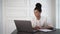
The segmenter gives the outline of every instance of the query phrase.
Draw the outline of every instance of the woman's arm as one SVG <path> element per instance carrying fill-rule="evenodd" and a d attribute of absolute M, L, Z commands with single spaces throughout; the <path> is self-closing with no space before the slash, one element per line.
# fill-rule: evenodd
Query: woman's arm
<path fill-rule="evenodd" d="M 43 20 L 44 23 L 42 27 L 44 29 L 45 28 L 46 29 L 53 28 L 53 25 L 51 19 L 45 18 L 44 22 Z"/>
<path fill-rule="evenodd" d="M 50 26 L 45 26 L 41 27 L 41 29 L 52 29 L 54 27 Z"/>

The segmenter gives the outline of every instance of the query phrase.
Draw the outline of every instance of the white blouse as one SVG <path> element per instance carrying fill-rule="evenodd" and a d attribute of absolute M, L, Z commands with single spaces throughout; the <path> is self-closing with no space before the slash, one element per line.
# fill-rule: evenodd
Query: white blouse
<path fill-rule="evenodd" d="M 38 20 L 35 18 L 31 20 L 31 23 L 33 28 L 37 26 L 41 27 L 49 25 L 48 26 L 54 27 L 53 26 L 53 25 L 50 19 L 49 19 L 45 17 L 41 17 L 40 20 Z"/>

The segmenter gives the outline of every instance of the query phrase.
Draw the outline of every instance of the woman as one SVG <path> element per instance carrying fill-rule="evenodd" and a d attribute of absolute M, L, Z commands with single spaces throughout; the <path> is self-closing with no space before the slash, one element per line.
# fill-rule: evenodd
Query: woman
<path fill-rule="evenodd" d="M 42 11 L 41 7 L 43 6 L 39 3 L 37 3 L 35 8 L 34 11 L 35 18 L 31 21 L 32 23 L 32 25 L 33 29 L 37 30 L 43 28 L 52 28 L 53 27 L 52 23 L 48 21 L 46 17 L 42 17 L 41 15 Z"/>

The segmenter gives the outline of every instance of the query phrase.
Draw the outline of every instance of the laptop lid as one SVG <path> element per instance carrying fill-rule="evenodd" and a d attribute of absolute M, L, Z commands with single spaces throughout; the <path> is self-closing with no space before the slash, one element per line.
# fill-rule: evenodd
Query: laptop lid
<path fill-rule="evenodd" d="M 19 33 L 20 32 L 33 32 L 32 26 L 30 21 L 24 20 L 14 20 L 16 27 Z"/>

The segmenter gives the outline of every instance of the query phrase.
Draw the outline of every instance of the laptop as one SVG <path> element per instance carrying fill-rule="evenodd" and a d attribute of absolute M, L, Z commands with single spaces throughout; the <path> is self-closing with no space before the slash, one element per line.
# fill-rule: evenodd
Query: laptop
<path fill-rule="evenodd" d="M 33 32 L 32 25 L 31 26 L 31 21 L 23 20 L 14 20 L 16 27 L 18 32 Z"/>

